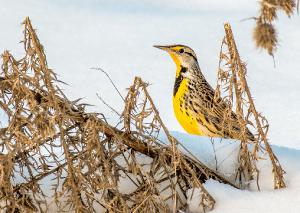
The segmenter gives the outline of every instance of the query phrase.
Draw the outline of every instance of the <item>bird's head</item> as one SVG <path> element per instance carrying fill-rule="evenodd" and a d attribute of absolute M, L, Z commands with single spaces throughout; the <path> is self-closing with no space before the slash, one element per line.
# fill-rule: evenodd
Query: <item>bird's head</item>
<path fill-rule="evenodd" d="M 181 67 L 186 67 L 188 68 L 197 64 L 197 58 L 195 53 L 190 47 L 183 45 L 177 44 L 175 45 L 168 45 L 164 46 L 158 45 L 154 45 L 154 47 L 161 49 L 169 53 L 172 58 L 179 69 L 180 66 Z"/>

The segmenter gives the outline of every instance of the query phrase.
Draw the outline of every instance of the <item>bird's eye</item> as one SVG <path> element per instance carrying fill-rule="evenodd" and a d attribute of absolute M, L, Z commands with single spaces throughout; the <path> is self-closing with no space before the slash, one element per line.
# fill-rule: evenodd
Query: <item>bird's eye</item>
<path fill-rule="evenodd" d="M 184 49 L 182 47 L 180 50 L 179 48 L 179 53 L 184 53 Z"/>

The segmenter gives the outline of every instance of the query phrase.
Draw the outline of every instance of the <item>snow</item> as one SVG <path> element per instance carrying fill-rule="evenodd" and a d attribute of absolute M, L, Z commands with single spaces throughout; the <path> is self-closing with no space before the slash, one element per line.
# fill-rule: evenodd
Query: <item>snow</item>
<path fill-rule="evenodd" d="M 204 185 L 208 192 L 213 196 L 216 201 L 215 209 L 210 212 L 215 213 L 257 213 L 263 212 L 266 213 L 287 213 L 300 212 L 300 163 L 300 150 L 292 149 L 273 145 L 272 148 L 279 160 L 284 170 L 286 171 L 285 180 L 287 184 L 287 189 L 273 190 L 273 178 L 271 168 L 270 161 L 266 160 L 262 160 L 257 164 L 260 171 L 260 180 L 259 178 L 260 191 L 257 191 L 256 182 L 251 183 L 250 190 L 239 190 L 227 185 L 222 184 L 213 180 L 207 181 Z M 201 158 L 214 162 L 213 154 L 211 146 L 210 140 L 204 137 L 196 137 L 181 133 L 175 132 L 171 132 L 175 137 L 194 154 L 202 160 Z M 195 190 L 194 195 L 188 203 L 190 208 L 190 212 L 196 213 L 202 210 L 198 208 L 200 192 Z M 235 159 L 234 155 L 230 158 L 226 159 L 226 163 L 220 166 L 228 170 L 231 169 L 230 163 Z M 223 139 L 223 144 L 227 145 L 227 149 L 235 149 L 235 147 L 230 140 L 224 141 Z M 227 152 L 222 149 L 217 154 L 219 157 L 228 156 Z M 201 156 L 204 152 L 205 157 Z M 198 151 L 200 150 L 207 150 L 205 151 Z M 223 172 L 221 168 L 219 171 Z"/>
<path fill-rule="evenodd" d="M 233 178 L 232 175 L 237 168 L 236 160 L 238 156 L 240 145 L 240 143 L 235 140 L 223 139 L 217 138 L 211 139 L 206 137 L 189 135 L 180 132 L 172 131 L 171 133 L 174 137 L 178 138 L 184 147 L 179 146 L 182 151 L 187 154 L 198 159 L 212 169 L 217 171 L 221 173 L 229 179 Z M 161 135 L 161 141 L 167 141 L 165 135 Z"/>
<path fill-rule="evenodd" d="M 18 43 L 22 38 L 21 21 L 29 15 L 45 49 L 49 66 L 70 86 L 63 86 L 67 95 L 74 100 L 82 96 L 85 102 L 95 105 L 89 111 L 104 112 L 112 123 L 117 117 L 97 99 L 96 93 L 119 111 L 123 110 L 123 103 L 103 74 L 89 68 L 99 66 L 108 72 L 124 96 L 127 88 L 132 82 L 135 75 L 151 83 L 149 90 L 167 127 L 176 135 L 188 141 L 185 145 L 199 157 L 206 159 L 208 164 L 213 162 L 211 142 L 205 138 L 188 136 L 183 133 L 172 112 L 171 97 L 175 72 L 175 67 L 168 55 L 152 47 L 155 44 L 166 44 L 181 43 L 191 46 L 197 54 L 202 71 L 213 86 L 216 82 L 216 71 L 221 40 L 224 34 L 222 26 L 224 22 L 230 21 L 241 56 L 247 62 L 249 83 L 258 109 L 268 118 L 270 125 L 269 139 L 286 172 L 287 189 L 273 191 L 270 175 L 270 166 L 265 162 L 261 164 L 263 180 L 261 192 L 253 191 L 240 191 L 213 181 L 206 182 L 205 186 L 217 201 L 214 212 L 300 212 L 300 165 L 300 136 L 299 132 L 300 120 L 300 74 L 299 50 L 300 46 L 300 20 L 297 15 L 289 19 L 280 14 L 278 24 L 280 46 L 275 56 L 277 67 L 273 67 L 273 60 L 265 53 L 256 49 L 251 39 L 254 21 L 240 21 L 256 15 L 258 4 L 256 0 L 248 1 L 229 0 L 217 1 L 191 0 L 187 1 L 175 0 L 125 0 L 121 1 L 111 0 L 72 0 L 39 1 L 35 0 L 20 1 L 14 0 L 8 1 L 0 0 L 1 27 L 0 42 L 0 53 L 7 49 L 17 56 L 22 56 L 22 45 Z M 230 146 L 234 151 L 234 142 L 221 142 L 231 144 L 221 151 L 217 160 L 222 161 L 222 152 L 228 154 Z M 227 164 L 223 166 L 224 172 L 233 167 Z M 216 147 L 222 147 L 221 143 L 216 140 Z"/>
<path fill-rule="evenodd" d="M 187 199 L 188 211 L 191 212 L 196 213 L 200 212 L 200 213 L 204 211 L 200 203 L 201 198 L 202 198 L 201 194 L 201 190 L 199 189 L 189 189 L 187 192 Z"/>
<path fill-rule="evenodd" d="M 291 184 L 288 189 L 272 191 L 263 191 L 257 192 L 243 191 L 235 189 L 225 185 L 210 181 L 205 185 L 207 189 L 216 200 L 217 203 L 212 213 L 222 213 L 226 212 L 237 213 L 243 212 L 244 213 L 262 212 L 267 213 L 283 212 L 290 213 L 295 213 L 299 212 L 300 208 L 300 202 L 299 193 L 300 185 L 295 183 Z M 294 181 L 299 181 L 299 172 L 297 177 Z"/>

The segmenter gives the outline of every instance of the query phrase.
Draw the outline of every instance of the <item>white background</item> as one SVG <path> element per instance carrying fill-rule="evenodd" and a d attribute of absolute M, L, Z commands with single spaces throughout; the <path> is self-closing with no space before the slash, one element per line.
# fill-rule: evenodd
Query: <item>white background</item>
<path fill-rule="evenodd" d="M 279 36 L 280 46 L 275 55 L 276 69 L 274 67 L 272 58 L 264 52 L 255 49 L 255 45 L 252 41 L 253 20 L 240 21 L 258 14 L 258 2 L 254 0 L 241 1 L 237 0 L 210 1 L 196 0 L 183 1 L 179 0 L 172 1 L 144 0 L 103 1 L 99 0 L 74 1 L 39 1 L 35 0 L 17 1 L 0 0 L 1 27 L 0 40 L 0 51 L 7 49 L 17 56 L 21 56 L 23 52 L 22 45 L 17 43 L 23 39 L 21 22 L 26 16 L 30 17 L 41 41 L 45 48 L 49 66 L 58 74 L 61 80 L 67 82 L 70 86 L 64 86 L 65 92 L 72 99 L 83 97 L 86 103 L 94 104 L 90 111 L 104 112 L 112 121 L 114 116 L 97 98 L 96 93 L 100 94 L 108 103 L 120 111 L 122 110 L 122 102 L 102 73 L 88 68 L 99 66 L 106 70 L 117 84 L 123 95 L 127 94 L 125 89 L 132 83 L 134 76 L 140 76 L 146 81 L 151 83 L 150 91 L 165 123 L 172 130 L 183 131 L 174 118 L 171 102 L 171 98 L 175 72 L 175 66 L 167 54 L 152 47 L 153 44 L 168 44 L 181 43 L 192 47 L 198 55 L 200 65 L 204 74 L 210 83 L 214 86 L 216 82 L 216 71 L 220 46 L 223 35 L 223 23 L 229 21 L 232 25 L 238 47 L 241 55 L 248 65 L 248 78 L 257 107 L 269 120 L 271 126 L 269 135 L 271 143 L 300 149 L 300 110 L 300 60 L 299 56 L 300 44 L 300 17 L 296 15 L 290 19 L 279 13 L 280 20 L 275 24 L 279 30 Z"/>

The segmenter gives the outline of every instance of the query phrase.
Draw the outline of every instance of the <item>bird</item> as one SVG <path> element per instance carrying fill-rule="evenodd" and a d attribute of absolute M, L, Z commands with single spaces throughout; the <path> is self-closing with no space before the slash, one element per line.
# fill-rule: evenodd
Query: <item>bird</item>
<path fill-rule="evenodd" d="M 153 45 L 157 48 L 166 51 L 172 58 L 176 65 L 176 75 L 173 90 L 173 107 L 176 118 L 185 131 L 191 134 L 196 135 L 207 136 L 213 138 L 226 138 L 242 140 L 243 134 L 243 130 L 245 132 L 247 141 L 255 141 L 254 136 L 248 128 L 243 128 L 239 122 L 236 114 L 232 111 L 230 116 L 225 116 L 229 105 L 221 98 L 215 98 L 215 92 L 214 90 L 205 78 L 199 66 L 196 54 L 190 47 L 179 44 L 173 45 Z"/>

